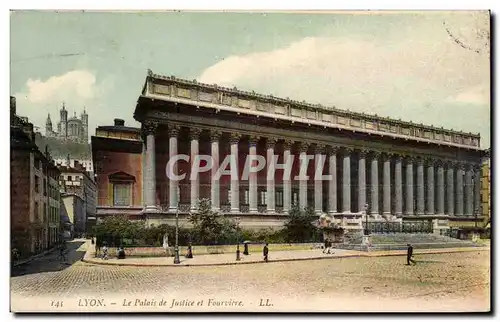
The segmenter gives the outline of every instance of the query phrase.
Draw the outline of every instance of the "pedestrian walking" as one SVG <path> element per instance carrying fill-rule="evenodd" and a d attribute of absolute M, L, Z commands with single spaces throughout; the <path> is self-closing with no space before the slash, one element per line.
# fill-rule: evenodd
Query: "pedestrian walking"
<path fill-rule="evenodd" d="M 263 254 L 265 263 L 266 262 L 268 262 L 268 251 L 269 253 L 268 247 L 268 243 L 266 243 L 263 249 Z"/>
<path fill-rule="evenodd" d="M 60 253 L 59 258 L 61 262 L 63 262 L 67 261 L 66 250 L 66 248 L 64 244 L 62 245 L 61 245 L 60 249 Z"/>
<path fill-rule="evenodd" d="M 411 265 L 411 263 L 416 264 L 416 260 L 415 262 L 412 258 L 413 254 L 413 248 L 411 244 L 407 244 L 408 248 L 407 253 L 407 265 Z"/>
<path fill-rule="evenodd" d="M 186 256 L 185 257 L 189 259 L 192 258 L 193 258 L 192 247 L 191 243 L 189 243 L 187 250 Z"/>
<path fill-rule="evenodd" d="M 248 242 L 244 242 L 244 250 L 243 254 L 245 255 L 249 255 L 249 251 Z"/>

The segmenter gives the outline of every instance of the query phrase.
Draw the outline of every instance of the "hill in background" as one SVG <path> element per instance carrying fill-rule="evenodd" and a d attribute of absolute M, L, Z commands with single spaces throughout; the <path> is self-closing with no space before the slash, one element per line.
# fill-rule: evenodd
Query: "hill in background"
<path fill-rule="evenodd" d="M 48 138 L 43 136 L 39 133 L 36 132 L 35 141 L 40 150 L 40 151 L 44 152 L 47 145 L 49 152 L 53 159 L 67 158 L 68 153 L 71 159 L 91 159 L 91 151 L 90 144 L 86 143 L 86 144 L 72 142 L 70 141 L 61 141 L 54 138 Z"/>

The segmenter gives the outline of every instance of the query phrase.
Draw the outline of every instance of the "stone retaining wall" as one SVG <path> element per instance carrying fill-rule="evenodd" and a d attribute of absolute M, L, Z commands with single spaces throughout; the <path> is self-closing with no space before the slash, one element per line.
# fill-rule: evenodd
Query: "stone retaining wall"
<path fill-rule="evenodd" d="M 153 257 L 174 256 L 174 247 L 169 247 L 167 250 L 162 247 L 126 247 L 125 252 L 126 256 L 135 257 Z M 221 245 L 211 246 L 193 245 L 192 247 L 193 255 L 219 254 L 230 253 L 236 253 L 237 245 Z M 278 251 L 301 250 L 318 248 L 322 245 L 319 243 L 299 243 L 295 244 L 269 244 L 269 251 Z M 264 244 L 249 244 L 249 253 L 261 253 L 263 248 Z M 187 246 L 179 246 L 179 254 L 182 256 L 187 253 Z M 112 257 L 116 256 L 117 248 L 109 248 L 109 255 Z M 244 247 L 241 243 L 240 248 L 240 252 L 243 253 Z"/>

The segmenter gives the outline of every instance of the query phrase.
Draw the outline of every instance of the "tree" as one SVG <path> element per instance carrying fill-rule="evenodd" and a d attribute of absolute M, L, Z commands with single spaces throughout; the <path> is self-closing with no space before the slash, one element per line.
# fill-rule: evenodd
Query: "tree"
<path fill-rule="evenodd" d="M 194 225 L 194 233 L 198 240 L 203 244 L 216 244 L 226 237 L 234 232 L 235 226 L 232 222 L 225 218 L 218 212 L 212 210 L 211 201 L 208 199 L 201 199 L 198 204 L 198 212 L 190 214 L 189 221 Z"/>
<path fill-rule="evenodd" d="M 285 224 L 285 233 L 287 237 L 289 242 L 306 242 L 311 240 L 315 236 L 317 228 L 314 226 L 313 222 L 316 218 L 316 216 L 313 209 L 309 208 L 302 210 L 297 205 L 293 205 L 289 213 L 287 220 Z"/>

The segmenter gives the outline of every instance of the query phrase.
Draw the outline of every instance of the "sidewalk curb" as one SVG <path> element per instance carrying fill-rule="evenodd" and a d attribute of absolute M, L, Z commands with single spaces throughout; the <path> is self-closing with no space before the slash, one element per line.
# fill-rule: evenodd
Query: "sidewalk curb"
<path fill-rule="evenodd" d="M 84 255 L 83 262 L 95 265 L 108 266 L 133 267 L 199 267 L 222 266 L 242 265 L 249 264 L 265 264 L 263 260 L 258 261 L 252 260 L 254 261 L 243 262 L 245 261 L 237 262 L 214 263 L 200 264 L 152 264 L 130 263 L 122 263 L 99 261 L 92 259 L 86 259 Z M 406 253 L 383 254 L 366 252 L 367 253 L 355 254 L 349 254 L 338 256 L 330 256 L 332 257 L 323 256 L 304 258 L 293 258 L 269 260 L 269 263 L 278 262 L 301 261 L 313 260 L 336 259 L 362 257 L 378 257 L 401 256 L 406 256 Z M 469 249 L 453 249 L 433 251 L 426 251 L 415 253 L 413 255 L 437 254 L 456 253 L 478 251 L 488 251 L 491 249 L 484 247 L 478 247 L 476 248 L 472 247 Z"/>
<path fill-rule="evenodd" d="M 54 247 L 54 248 L 47 250 L 46 250 L 27 259 L 19 261 L 19 262 L 13 264 L 12 267 L 17 267 L 31 262 L 35 260 L 45 256 L 57 250 L 58 248 L 59 247 Z"/>

